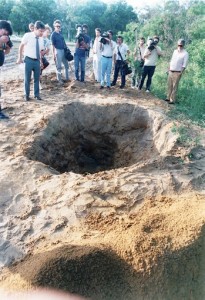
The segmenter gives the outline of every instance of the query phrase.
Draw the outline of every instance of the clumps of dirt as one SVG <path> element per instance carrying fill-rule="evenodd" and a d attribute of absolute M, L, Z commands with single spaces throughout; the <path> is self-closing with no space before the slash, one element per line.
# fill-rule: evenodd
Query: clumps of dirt
<path fill-rule="evenodd" d="M 40 246 L 38 252 L 29 256 L 23 261 L 9 268 L 10 275 L 6 278 L 4 286 L 15 287 L 27 284 L 28 289 L 42 287 L 58 289 L 85 296 L 91 299 L 122 300 L 127 299 L 131 300 L 142 299 L 203 299 L 204 292 L 205 266 L 204 250 L 205 252 L 204 200 L 201 196 L 192 194 L 191 197 L 172 197 L 151 198 L 146 200 L 138 213 L 131 213 L 127 216 L 112 214 L 105 216 L 98 214 L 89 215 L 82 224 L 82 238 L 76 243 L 69 242 L 69 236 L 65 237 L 66 244 L 61 242 L 52 245 Z M 79 236 L 79 227 L 75 233 Z M 17 280 L 16 273 L 19 277 Z"/>

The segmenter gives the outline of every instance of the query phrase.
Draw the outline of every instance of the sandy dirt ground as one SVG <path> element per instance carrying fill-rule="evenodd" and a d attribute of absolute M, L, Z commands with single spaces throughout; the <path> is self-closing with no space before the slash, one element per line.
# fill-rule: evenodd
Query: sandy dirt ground
<path fill-rule="evenodd" d="M 73 62 L 70 67 L 70 81 L 62 87 L 58 87 L 52 61 L 42 80 L 42 101 L 32 100 L 26 103 L 23 99 L 23 69 L 15 64 L 15 53 L 10 55 L 1 73 L 2 101 L 5 108 L 4 112 L 10 119 L 0 121 L 1 166 L 0 175 L 0 264 L 1 270 L 0 287 L 8 291 L 25 292 L 42 288 L 52 288 L 73 293 L 93 299 L 205 299 L 205 244 L 204 240 L 205 202 L 205 148 L 204 131 L 196 126 L 189 124 L 190 135 L 193 139 L 200 135 L 200 145 L 179 143 L 177 134 L 171 129 L 181 124 L 172 121 L 167 115 L 171 108 L 163 101 L 150 94 L 130 89 L 129 78 L 125 90 L 119 90 L 120 83 L 109 91 L 99 89 L 99 85 L 92 78 L 92 59 L 87 60 L 86 83 L 74 82 Z"/>

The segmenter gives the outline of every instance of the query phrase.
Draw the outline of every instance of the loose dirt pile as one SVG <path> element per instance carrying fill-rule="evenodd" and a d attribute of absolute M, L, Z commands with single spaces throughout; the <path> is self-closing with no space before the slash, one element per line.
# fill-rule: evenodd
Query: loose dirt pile
<path fill-rule="evenodd" d="M 0 262 L 2 269 L 0 286 L 9 290 L 28 290 L 40 287 L 50 287 L 97 299 L 204 299 L 205 273 L 204 261 L 205 181 L 205 151 L 203 138 L 200 147 L 193 145 L 185 147 L 177 142 L 177 136 L 172 131 L 173 123 L 166 115 L 169 105 L 150 95 L 127 88 L 121 91 L 117 86 L 108 91 L 101 91 L 98 84 L 88 78 L 86 84 L 71 81 L 63 87 L 56 86 L 55 73 L 44 74 L 42 95 L 43 101 L 23 102 L 23 79 L 9 81 L 4 78 L 4 96 L 7 107 L 5 113 L 9 115 L 9 120 L 1 121 L 1 139 L 0 205 L 1 209 L 0 226 Z M 190 128 L 193 135 L 199 133 L 199 128 Z M 199 136 L 204 136 L 202 130 Z"/>

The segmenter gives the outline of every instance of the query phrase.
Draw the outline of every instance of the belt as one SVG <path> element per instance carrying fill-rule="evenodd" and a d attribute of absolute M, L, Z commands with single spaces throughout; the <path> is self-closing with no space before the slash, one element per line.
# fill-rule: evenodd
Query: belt
<path fill-rule="evenodd" d="M 108 58 L 112 58 L 112 56 L 108 56 L 110 57 L 102 55 L 103 57 Z"/>
<path fill-rule="evenodd" d="M 28 58 L 32 60 L 37 61 L 38 59 L 37 58 L 33 58 L 26 56 L 26 58 Z"/>
<path fill-rule="evenodd" d="M 175 71 L 169 70 L 172 72 L 181 73 L 181 71 Z"/>

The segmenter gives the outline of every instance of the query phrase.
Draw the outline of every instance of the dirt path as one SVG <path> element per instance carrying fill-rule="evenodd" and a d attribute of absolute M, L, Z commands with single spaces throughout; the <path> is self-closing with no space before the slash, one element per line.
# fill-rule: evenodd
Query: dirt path
<path fill-rule="evenodd" d="M 201 138 L 201 146 L 190 145 L 186 147 L 177 143 L 177 135 L 172 132 L 173 123 L 165 113 L 170 109 L 166 103 L 150 95 L 127 88 L 122 91 L 117 86 L 108 91 L 99 89 L 99 85 L 90 79 L 92 62 L 89 60 L 85 85 L 71 81 L 61 88 L 56 85 L 55 73 L 48 69 L 43 78 L 42 102 L 33 101 L 23 102 L 23 83 L 21 77 L 16 78 L 13 71 L 9 80 L 4 77 L 4 98 L 7 108 L 4 112 L 9 115 L 9 120 L 1 121 L 0 126 L 1 143 L 0 200 L 1 215 L 0 220 L 0 263 L 2 270 L 0 286 L 10 290 L 30 290 L 40 286 L 52 287 L 96 299 L 203 299 L 205 270 L 203 262 L 204 238 L 205 142 Z M 190 131 L 194 134 L 205 136 L 199 127 L 191 127 Z"/>

